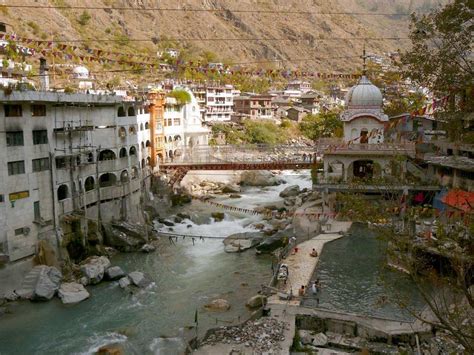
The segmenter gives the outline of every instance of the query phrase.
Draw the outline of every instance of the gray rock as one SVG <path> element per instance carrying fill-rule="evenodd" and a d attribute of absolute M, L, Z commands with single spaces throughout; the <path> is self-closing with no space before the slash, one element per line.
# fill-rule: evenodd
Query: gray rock
<path fill-rule="evenodd" d="M 87 277 L 83 276 L 84 277 L 81 277 L 79 281 L 83 286 L 87 286 L 89 282 Z"/>
<path fill-rule="evenodd" d="M 300 193 L 300 189 L 298 185 L 292 185 L 287 187 L 282 191 L 280 192 L 279 196 L 283 198 L 296 196 Z"/>
<path fill-rule="evenodd" d="M 223 243 L 225 244 L 224 250 L 229 253 L 236 252 L 241 252 L 251 248 L 260 243 L 263 238 L 261 232 L 247 232 L 243 233 L 239 233 L 233 234 L 224 239 Z"/>
<path fill-rule="evenodd" d="M 71 304 L 78 303 L 90 297 L 90 295 L 83 285 L 78 283 L 73 282 L 71 283 L 62 283 L 58 291 L 58 295 L 61 300 L 63 304 Z"/>
<path fill-rule="evenodd" d="M 225 193 L 229 193 L 231 194 L 240 192 L 240 188 L 238 186 L 234 185 L 227 184 L 222 188 L 222 192 Z"/>
<path fill-rule="evenodd" d="M 156 249 L 156 247 L 154 245 L 150 244 L 146 244 L 142 246 L 141 251 L 145 253 L 150 253 L 155 251 Z"/>
<path fill-rule="evenodd" d="M 113 247 L 118 250 L 124 252 L 139 251 L 142 246 L 148 242 L 146 225 L 131 224 L 126 222 L 118 222 L 112 224 L 108 223 L 103 225 L 104 233 L 104 240 L 106 245 Z"/>
<path fill-rule="evenodd" d="M 211 212 L 212 219 L 213 217 L 216 222 L 222 221 L 225 217 L 225 214 L 222 212 L 213 212 L 212 214 Z"/>
<path fill-rule="evenodd" d="M 191 219 L 190 215 L 186 213 L 182 212 L 178 213 L 177 212 L 177 216 L 181 218 L 182 219 Z"/>
<path fill-rule="evenodd" d="M 181 217 L 177 216 L 175 216 L 173 220 L 174 220 L 175 223 L 182 223 L 183 219 Z"/>
<path fill-rule="evenodd" d="M 128 276 L 133 285 L 134 285 L 140 288 L 144 288 L 151 284 L 151 280 L 145 273 L 137 271 L 135 271 L 130 273 L 129 272 Z"/>
<path fill-rule="evenodd" d="M 250 308 L 258 308 L 264 306 L 267 302 L 267 297 L 263 295 L 257 295 L 252 297 L 247 301 L 246 306 Z"/>
<path fill-rule="evenodd" d="M 211 311 L 226 311 L 230 309 L 231 308 L 230 304 L 227 300 L 223 299 L 216 299 L 212 301 L 203 307 Z"/>
<path fill-rule="evenodd" d="M 312 342 L 314 338 L 314 336 L 312 332 L 308 330 L 298 330 L 300 341 L 303 345 L 312 345 Z"/>
<path fill-rule="evenodd" d="M 105 272 L 105 276 L 107 280 L 118 280 L 125 276 L 126 275 L 124 271 L 118 266 L 111 266 L 113 267 L 109 267 Z"/>
<path fill-rule="evenodd" d="M 274 186 L 279 184 L 280 182 L 271 172 L 267 171 L 245 171 L 241 176 L 241 184 L 248 186 Z"/>
<path fill-rule="evenodd" d="M 19 295 L 17 294 L 13 291 L 7 293 L 3 296 L 5 300 L 10 302 L 15 301 L 18 299 L 19 299 Z"/>
<path fill-rule="evenodd" d="M 326 346 L 328 343 L 328 337 L 322 332 L 315 335 L 314 336 L 312 341 L 312 345 L 317 346 Z"/>
<path fill-rule="evenodd" d="M 105 272 L 110 266 L 110 261 L 107 257 L 103 256 L 98 257 L 94 256 L 89 258 L 84 261 L 81 267 L 81 271 L 87 279 L 87 284 L 95 284 L 99 283 L 103 279 Z"/>
<path fill-rule="evenodd" d="M 122 277 L 119 281 L 119 285 L 121 288 L 125 288 L 129 286 L 131 283 L 130 279 L 128 278 L 130 277 L 124 276 L 126 277 Z"/>
<path fill-rule="evenodd" d="M 230 193 L 229 198 L 236 199 L 241 198 L 242 196 L 238 194 L 231 194 Z"/>
<path fill-rule="evenodd" d="M 175 226 L 175 223 L 172 222 L 168 220 L 164 219 L 161 219 L 158 221 L 166 226 L 170 226 L 168 227 Z"/>
<path fill-rule="evenodd" d="M 276 234 L 264 239 L 260 244 L 256 246 L 257 252 L 262 253 L 270 253 L 278 248 L 286 246 L 288 243 L 288 237 L 279 233 Z"/>
<path fill-rule="evenodd" d="M 61 272 L 54 267 L 47 266 L 43 265 L 40 265 L 33 268 L 39 270 L 38 277 L 30 300 L 37 301 L 45 301 L 49 300 L 53 298 L 60 285 L 62 278 Z"/>

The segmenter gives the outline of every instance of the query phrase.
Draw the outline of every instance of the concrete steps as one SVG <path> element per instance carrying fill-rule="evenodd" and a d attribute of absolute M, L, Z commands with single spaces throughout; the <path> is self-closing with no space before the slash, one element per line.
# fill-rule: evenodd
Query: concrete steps
<path fill-rule="evenodd" d="M 34 267 L 28 274 L 27 273 L 23 280 L 20 289 L 16 289 L 16 293 L 20 298 L 25 299 L 30 299 L 33 295 L 36 286 L 39 278 L 42 272 L 43 272 L 43 268 L 38 267 Z"/>

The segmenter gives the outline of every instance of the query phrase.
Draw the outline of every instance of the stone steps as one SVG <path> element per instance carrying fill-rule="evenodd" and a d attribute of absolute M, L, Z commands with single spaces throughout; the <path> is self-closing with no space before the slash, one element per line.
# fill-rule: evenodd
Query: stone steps
<path fill-rule="evenodd" d="M 29 299 L 33 296 L 34 290 L 37 284 L 39 278 L 43 270 L 42 268 L 35 267 L 25 276 L 22 282 L 20 289 L 19 289 L 15 291 L 18 296 L 23 299 Z"/>

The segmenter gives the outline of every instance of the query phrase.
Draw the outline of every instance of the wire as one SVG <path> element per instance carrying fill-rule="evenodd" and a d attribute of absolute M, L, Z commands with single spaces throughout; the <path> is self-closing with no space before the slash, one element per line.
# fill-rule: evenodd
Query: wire
<path fill-rule="evenodd" d="M 172 38 L 168 41 L 182 42 L 193 41 L 203 42 L 222 41 L 255 41 L 259 42 L 266 41 L 291 41 L 293 42 L 308 41 L 308 39 L 302 38 L 234 38 L 183 38 Z M 122 39 L 103 39 L 91 38 L 89 39 L 76 39 L 40 40 L 34 40 L 35 42 L 42 43 L 79 43 L 102 42 L 151 42 L 156 43 L 156 38 L 127 38 L 126 40 Z M 324 38 L 318 38 L 314 40 L 315 42 L 322 41 L 340 41 L 347 40 L 376 41 L 380 41 L 391 40 L 395 41 L 404 40 L 410 40 L 410 37 L 328 37 Z"/>
<path fill-rule="evenodd" d="M 297 10 L 268 10 L 234 9 L 229 9 L 192 8 L 151 7 L 141 7 L 119 6 L 115 7 L 99 6 L 84 6 L 62 5 L 48 5 L 44 6 L 32 5 L 25 5 L 3 4 L 0 7 L 7 8 L 32 9 L 38 10 L 45 9 L 76 10 L 100 10 L 109 11 L 113 10 L 142 12 L 151 11 L 176 12 L 182 12 L 186 13 L 193 12 L 205 12 L 218 13 L 222 12 L 227 13 L 246 13 L 269 14 L 279 14 L 283 15 L 292 14 L 303 14 L 324 15 L 322 16 L 331 15 L 360 16 L 397 16 L 401 17 L 410 16 L 412 13 L 386 13 L 364 12 L 345 12 L 341 11 L 327 12 Z"/>

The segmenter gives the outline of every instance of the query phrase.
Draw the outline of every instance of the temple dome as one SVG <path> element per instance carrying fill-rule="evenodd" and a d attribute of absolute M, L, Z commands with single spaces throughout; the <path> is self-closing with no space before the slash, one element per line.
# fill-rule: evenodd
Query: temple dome
<path fill-rule="evenodd" d="M 381 108 L 383 101 L 383 97 L 381 92 L 379 88 L 371 83 L 371 82 L 364 74 L 360 79 L 358 83 L 349 90 L 346 97 L 346 103 L 348 108 Z"/>

